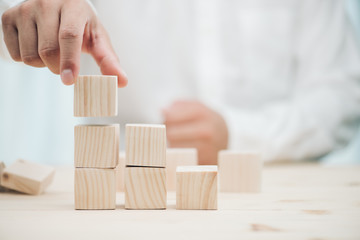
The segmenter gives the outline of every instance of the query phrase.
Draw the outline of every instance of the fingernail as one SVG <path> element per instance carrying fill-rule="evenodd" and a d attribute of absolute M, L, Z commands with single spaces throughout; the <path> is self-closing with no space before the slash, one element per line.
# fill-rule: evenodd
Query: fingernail
<path fill-rule="evenodd" d="M 73 73 L 71 69 L 66 69 L 61 72 L 61 78 L 62 82 L 66 85 L 70 85 L 74 83 L 74 78 Z"/>

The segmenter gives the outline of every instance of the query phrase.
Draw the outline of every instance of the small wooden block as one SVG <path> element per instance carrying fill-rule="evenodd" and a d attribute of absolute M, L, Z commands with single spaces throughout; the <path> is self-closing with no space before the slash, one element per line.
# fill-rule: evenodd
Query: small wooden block
<path fill-rule="evenodd" d="M 133 167 L 126 167 L 125 172 L 125 209 L 166 209 L 166 201 L 167 197 L 166 186 L 166 172 L 165 168 Z"/>
<path fill-rule="evenodd" d="M 99 117 L 116 116 L 118 107 L 118 95 L 117 97 L 118 85 L 117 76 L 91 75 L 93 76 L 78 76 L 75 83 L 74 88 L 74 117 Z"/>
<path fill-rule="evenodd" d="M 246 152 L 240 152 L 224 150 L 219 152 L 218 163 L 219 168 L 220 186 L 220 192 L 260 192 L 261 188 L 261 181 L 262 161 L 260 155 L 256 153 Z"/>
<path fill-rule="evenodd" d="M 5 192 L 7 189 L 6 188 L 1 186 L 1 176 L 5 168 L 5 164 L 2 162 L 0 162 L 0 192 Z"/>
<path fill-rule="evenodd" d="M 105 169 L 83 168 L 75 168 L 75 209 L 115 209 L 116 203 L 116 178 L 115 169 Z"/>
<path fill-rule="evenodd" d="M 167 163 L 166 167 L 167 175 L 167 191 L 175 191 L 176 189 L 176 170 L 177 166 L 191 166 L 198 165 L 198 156 L 197 149 L 195 148 L 168 148 L 166 154 L 166 163 Z"/>
<path fill-rule="evenodd" d="M 1 185 L 7 188 L 21 192 L 33 195 L 37 195 L 42 193 L 51 183 L 53 179 L 55 172 L 54 168 L 47 166 L 42 165 L 19 159 L 9 166 L 5 168 L 1 176 Z"/>
<path fill-rule="evenodd" d="M 126 124 L 126 166 L 137 166 L 160 167 L 166 167 L 166 130 L 165 125 L 147 124 Z"/>
<path fill-rule="evenodd" d="M 114 168 L 118 165 L 119 151 L 119 124 L 114 124 L 112 125 L 81 125 L 75 126 L 74 134 L 75 136 L 75 167 L 100 168 Z"/>
<path fill-rule="evenodd" d="M 218 199 L 217 188 L 218 183 L 217 180 L 217 166 L 207 166 L 203 165 L 201 166 L 181 166 L 177 167 L 176 176 L 177 180 L 176 197 L 176 209 L 203 210 L 213 210 L 217 209 L 217 197 Z"/>
<path fill-rule="evenodd" d="M 125 152 L 120 152 L 119 157 L 119 162 L 116 168 L 116 186 L 117 192 L 124 192 L 125 186 Z"/>

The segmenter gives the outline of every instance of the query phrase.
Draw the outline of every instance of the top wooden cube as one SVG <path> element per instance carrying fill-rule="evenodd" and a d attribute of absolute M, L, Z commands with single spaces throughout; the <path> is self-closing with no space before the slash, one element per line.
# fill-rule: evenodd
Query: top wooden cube
<path fill-rule="evenodd" d="M 74 88 L 74 117 L 98 117 L 117 116 L 117 102 L 118 104 L 117 93 L 118 85 L 117 76 L 108 76 L 95 75 L 91 76 L 78 76 Z"/>
<path fill-rule="evenodd" d="M 165 125 L 147 124 L 126 124 L 126 166 L 162 167 L 166 167 L 166 129 Z"/>

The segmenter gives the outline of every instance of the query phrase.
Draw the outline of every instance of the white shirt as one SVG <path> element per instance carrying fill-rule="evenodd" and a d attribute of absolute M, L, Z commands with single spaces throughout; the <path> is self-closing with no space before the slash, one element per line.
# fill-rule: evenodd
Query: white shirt
<path fill-rule="evenodd" d="M 100 18 L 110 35 L 114 47 L 129 78 L 129 86 L 119 90 L 119 121 L 123 124 L 133 122 L 162 123 L 161 110 L 176 99 L 197 99 L 220 112 L 224 117 L 228 125 L 230 134 L 230 148 L 242 150 L 258 150 L 262 152 L 265 160 L 295 160 L 316 158 L 342 146 L 354 135 L 360 116 L 360 61 L 359 52 L 344 10 L 344 0 L 236 0 L 154 0 L 150 1 L 134 0 L 98 0 L 93 2 Z M 83 59 L 81 73 L 86 74 L 97 73 L 97 68 L 93 60 L 88 57 Z"/>

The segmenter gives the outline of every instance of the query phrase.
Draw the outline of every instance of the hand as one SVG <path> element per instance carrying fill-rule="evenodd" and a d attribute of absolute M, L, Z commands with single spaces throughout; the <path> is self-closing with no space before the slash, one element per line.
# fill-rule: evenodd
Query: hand
<path fill-rule="evenodd" d="M 4 35 L 4 40 L 11 56 L 16 61 L 21 61 L 28 65 L 36 67 L 48 67 L 54 74 L 61 74 L 61 78 L 64 84 L 69 85 L 73 84 L 75 79 L 79 73 L 81 51 L 90 53 L 96 61 L 104 75 L 117 75 L 119 88 L 127 85 L 127 79 L 125 73 L 121 70 L 118 58 L 113 49 L 110 40 L 106 31 L 100 22 L 92 8 L 86 0 L 28 0 L 6 11 L 2 16 L 2 23 Z"/>
<path fill-rule="evenodd" d="M 198 149 L 199 159 L 199 164 L 203 164 L 212 165 L 217 164 L 217 157 L 218 151 L 227 148 L 228 140 L 228 129 L 223 117 L 200 102 L 194 101 L 176 101 L 169 107 L 163 111 L 165 122 L 167 129 L 167 137 L 171 148 L 174 147 L 184 148 L 193 147 Z"/>

